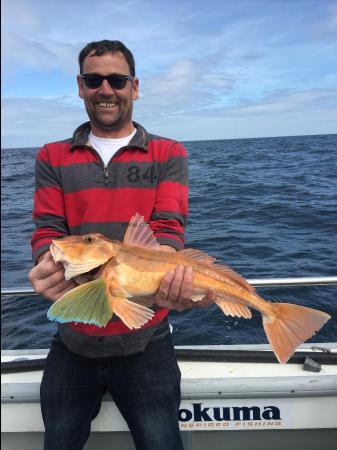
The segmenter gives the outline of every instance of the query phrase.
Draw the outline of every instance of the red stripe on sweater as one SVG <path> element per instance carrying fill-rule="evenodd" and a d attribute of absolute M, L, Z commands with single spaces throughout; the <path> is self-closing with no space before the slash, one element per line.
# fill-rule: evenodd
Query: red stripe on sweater
<path fill-rule="evenodd" d="M 69 143 L 58 143 L 49 144 L 41 149 L 37 156 L 37 160 L 43 161 L 50 164 L 54 167 L 91 162 L 99 160 L 98 156 L 92 149 L 80 147 L 70 151 L 69 148 Z M 160 162 L 165 162 L 171 157 L 185 157 L 187 156 L 185 148 L 178 143 L 172 141 L 172 145 L 168 153 L 167 140 L 156 140 L 155 144 L 151 142 L 149 143 L 147 152 L 136 147 L 133 149 L 128 148 L 126 152 L 122 151 L 113 158 L 114 161 L 127 162 L 131 161 L 138 162 L 153 162 L 154 160 Z M 62 147 L 64 147 L 64 152 Z"/>
<path fill-rule="evenodd" d="M 182 185 L 180 183 L 171 181 L 163 181 L 158 188 L 157 194 L 156 196 L 155 211 L 170 211 L 174 212 L 178 211 L 182 216 L 187 216 L 188 210 L 187 198 L 188 194 L 188 186 Z"/>
<path fill-rule="evenodd" d="M 62 143 L 58 142 L 56 143 L 48 144 L 40 150 L 38 154 L 36 159 L 52 165 L 53 167 L 66 166 L 74 164 L 78 164 L 92 162 L 96 161 L 99 159 L 97 154 L 93 151 L 89 149 L 80 148 L 72 152 L 69 148 L 69 143 Z"/>
<path fill-rule="evenodd" d="M 131 154 L 128 151 L 119 153 L 116 156 L 113 160 L 115 161 L 124 162 L 134 161 L 135 162 L 151 162 L 156 161 L 160 163 L 168 161 L 169 158 L 174 157 L 186 157 L 186 151 L 184 147 L 177 143 L 172 142 L 170 150 L 168 152 L 167 140 L 156 140 L 155 144 L 149 143 L 148 148 L 149 152 L 145 152 L 141 150 L 134 149 Z"/>
<path fill-rule="evenodd" d="M 60 188 L 53 186 L 49 186 L 47 187 L 43 187 L 38 189 L 35 194 L 34 218 L 48 214 L 52 215 L 56 215 L 60 217 L 65 217 L 65 212 L 63 198 L 62 190 Z"/>
<path fill-rule="evenodd" d="M 38 239 L 32 240 L 32 244 L 37 247 L 36 249 L 34 246 L 34 250 L 37 250 L 37 248 L 41 247 L 42 245 L 51 243 L 52 240 L 55 239 L 59 238 L 61 236 L 65 236 L 61 233 L 58 233 L 53 230 L 49 230 L 45 231 L 47 229 L 39 229 L 40 233 L 39 234 Z M 45 232 L 46 236 L 42 235 L 45 234 L 42 232 Z"/>
<path fill-rule="evenodd" d="M 147 221 L 151 215 L 154 198 L 156 193 L 155 189 L 143 189 L 121 188 L 108 190 L 103 188 L 94 188 L 71 193 L 65 194 L 65 200 L 67 211 L 67 219 L 70 227 L 74 227 L 86 222 L 129 222 L 131 216 L 133 212 L 141 211 Z"/>
<path fill-rule="evenodd" d="M 129 328 L 121 321 L 116 321 L 110 322 L 104 327 L 98 327 L 98 326 L 80 323 L 69 323 L 69 326 L 76 332 L 90 336 L 105 336 L 122 334 L 137 331 L 151 327 L 162 322 L 169 312 L 166 308 L 162 308 L 155 313 L 154 317 L 150 320 L 138 330 L 133 330 Z"/>

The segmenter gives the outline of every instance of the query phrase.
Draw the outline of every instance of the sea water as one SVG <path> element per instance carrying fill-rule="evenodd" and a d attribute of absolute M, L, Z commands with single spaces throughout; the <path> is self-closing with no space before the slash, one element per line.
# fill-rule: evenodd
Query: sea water
<path fill-rule="evenodd" d="M 267 278 L 337 276 L 337 135 L 325 135 L 183 142 L 189 154 L 189 177 L 190 181 L 189 216 L 186 232 L 186 246 L 203 250 L 234 269 L 248 279 Z M 33 203 L 35 158 L 38 148 L 1 149 L 2 184 L 2 288 L 30 287 L 27 275 L 32 266 L 30 240 L 34 227 L 31 214 Z M 260 313 L 254 312 L 251 320 L 225 316 L 216 305 L 205 308 L 170 314 L 169 319 L 173 327 L 173 337 L 176 345 L 247 344 L 266 343 Z M 15 297 L 2 297 L 2 349 L 48 348 L 52 337 L 56 331 L 56 324 L 47 320 L 46 313 L 51 303 L 39 296 Z M 320 342 L 337 341 L 337 286 L 315 286 L 309 287 L 260 288 L 258 292 L 266 299 L 289 302 L 320 309 L 333 317 L 311 341 Z"/>

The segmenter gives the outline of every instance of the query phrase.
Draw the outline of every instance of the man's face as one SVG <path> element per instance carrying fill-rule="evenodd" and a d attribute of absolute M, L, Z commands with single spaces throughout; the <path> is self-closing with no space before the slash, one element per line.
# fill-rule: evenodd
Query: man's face
<path fill-rule="evenodd" d="M 78 76 L 77 80 L 79 88 L 79 96 L 83 99 L 88 115 L 90 119 L 93 133 L 99 137 L 106 137 L 117 138 L 126 136 L 131 133 L 133 129 L 132 122 L 132 115 L 133 101 L 138 98 L 138 78 L 132 81 L 128 80 L 124 89 L 112 89 L 107 80 L 103 80 L 102 85 L 95 89 L 88 88 L 85 84 L 83 79 Z M 126 75 L 130 75 L 130 70 L 127 62 L 122 53 L 106 53 L 100 56 L 91 56 L 93 52 L 85 58 L 83 65 L 83 74 L 92 73 L 103 75 L 109 75 L 114 73 Z"/>

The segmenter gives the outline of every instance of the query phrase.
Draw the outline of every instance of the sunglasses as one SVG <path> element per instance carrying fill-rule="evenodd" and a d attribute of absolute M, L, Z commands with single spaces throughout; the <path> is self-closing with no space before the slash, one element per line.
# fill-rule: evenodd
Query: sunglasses
<path fill-rule="evenodd" d="M 105 76 L 98 74 L 93 73 L 83 74 L 83 73 L 79 75 L 83 80 L 86 86 L 91 89 L 96 89 L 100 87 L 103 81 L 103 80 L 107 80 L 109 84 L 112 89 L 121 89 L 125 88 L 127 80 L 133 81 L 133 77 L 128 75 L 118 74 L 116 73 Z"/>

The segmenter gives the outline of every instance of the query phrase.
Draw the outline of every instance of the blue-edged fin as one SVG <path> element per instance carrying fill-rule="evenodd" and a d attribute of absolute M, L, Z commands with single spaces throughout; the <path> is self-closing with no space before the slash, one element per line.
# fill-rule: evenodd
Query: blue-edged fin
<path fill-rule="evenodd" d="M 71 322 L 78 322 L 96 325 L 100 327 L 104 327 L 108 323 L 112 316 L 111 304 L 108 299 L 105 281 L 101 278 L 82 285 L 75 288 L 65 294 L 49 308 L 47 315 L 50 320 L 62 323 Z"/>

